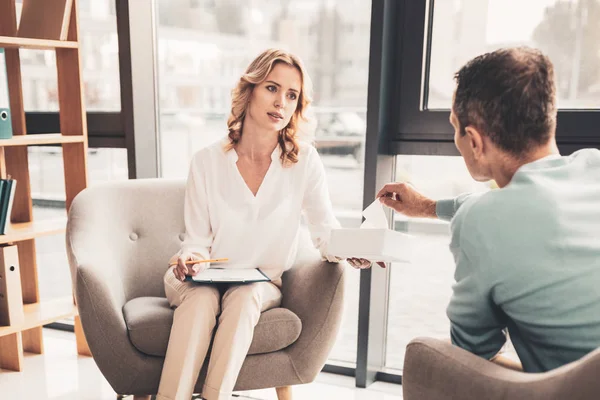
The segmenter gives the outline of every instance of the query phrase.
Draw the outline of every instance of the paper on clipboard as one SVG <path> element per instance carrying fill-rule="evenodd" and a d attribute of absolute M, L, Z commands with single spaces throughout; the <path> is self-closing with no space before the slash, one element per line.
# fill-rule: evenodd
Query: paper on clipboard
<path fill-rule="evenodd" d="M 192 277 L 190 280 L 201 283 L 217 283 L 221 282 L 226 283 L 240 283 L 263 282 L 267 282 L 271 280 L 258 268 L 245 269 L 231 268 L 209 268 Z"/>

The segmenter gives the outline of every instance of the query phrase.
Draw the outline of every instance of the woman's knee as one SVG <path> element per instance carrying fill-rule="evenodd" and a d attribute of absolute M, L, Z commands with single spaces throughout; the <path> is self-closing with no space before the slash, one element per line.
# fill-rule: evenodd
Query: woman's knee
<path fill-rule="evenodd" d="M 192 303 L 198 307 L 204 307 L 209 306 L 213 309 L 218 313 L 220 306 L 220 295 L 218 289 L 212 286 L 208 285 L 203 285 L 191 284 L 195 285 L 184 292 L 182 300 L 188 303 Z"/>
<path fill-rule="evenodd" d="M 249 284 L 245 285 L 239 285 L 229 288 L 225 293 L 222 300 L 223 310 L 231 306 L 233 307 L 240 308 L 244 306 L 248 307 L 257 308 L 260 310 L 261 300 L 260 292 L 256 288 L 255 284 Z"/>
<path fill-rule="evenodd" d="M 230 288 L 223 296 L 222 304 L 223 310 L 231 307 L 237 309 L 258 314 L 281 303 L 281 293 L 279 289 L 269 283 L 255 283 L 248 285 L 241 285 Z M 272 285 L 267 287 L 266 285 Z"/>

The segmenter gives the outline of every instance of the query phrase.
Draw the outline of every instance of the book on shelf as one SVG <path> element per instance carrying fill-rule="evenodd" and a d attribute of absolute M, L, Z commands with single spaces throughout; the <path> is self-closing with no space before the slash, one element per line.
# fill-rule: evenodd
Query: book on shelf
<path fill-rule="evenodd" d="M 9 139 L 13 137 L 11 118 L 9 97 L 8 88 L 8 83 L 4 49 L 0 47 L 0 139 Z"/>
<path fill-rule="evenodd" d="M 0 179 L 0 234 L 6 234 L 7 228 L 10 224 L 12 208 L 16 189 L 16 183 L 17 183 L 15 179 Z"/>

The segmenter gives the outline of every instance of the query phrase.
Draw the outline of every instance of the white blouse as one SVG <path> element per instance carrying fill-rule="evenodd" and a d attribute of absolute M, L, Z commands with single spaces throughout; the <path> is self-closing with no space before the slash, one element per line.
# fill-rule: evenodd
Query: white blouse
<path fill-rule="evenodd" d="M 314 244 L 324 258 L 330 261 L 340 261 L 327 253 L 327 246 L 332 228 L 340 227 L 333 213 L 323 165 L 315 147 L 301 143 L 297 163 L 284 167 L 280 160 L 281 150 L 278 145 L 271 155 L 272 162 L 256 195 L 247 186 L 237 167 L 238 156 L 234 149 L 225 152 L 227 137 L 197 152 L 192 159 L 186 189 L 184 209 L 186 236 L 179 253 L 198 253 L 203 259 L 228 258 L 229 262 L 218 266 L 237 268 L 262 268 L 273 272 L 268 273 L 272 278 L 291 267 L 296 257 L 302 213 L 304 215 Z"/>

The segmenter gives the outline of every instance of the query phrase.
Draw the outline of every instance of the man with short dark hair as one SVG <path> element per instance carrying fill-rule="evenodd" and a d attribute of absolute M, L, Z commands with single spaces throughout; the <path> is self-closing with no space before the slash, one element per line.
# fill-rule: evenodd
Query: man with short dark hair
<path fill-rule="evenodd" d="M 451 322 L 451 339 L 454 344 L 491 360 L 505 344 L 507 329 L 525 371 L 537 372 L 550 370 L 580 358 L 600 345 L 600 151 L 593 149 L 581 150 L 565 157 L 560 157 L 555 140 L 557 107 L 553 66 L 549 59 L 538 51 L 526 47 L 494 51 L 471 60 L 455 76 L 457 83 L 450 120 L 455 130 L 455 143 L 474 179 L 478 181 L 495 180 L 499 189 L 476 195 L 462 195 L 454 199 L 436 201 L 426 198 L 409 185 L 401 183 L 387 184 L 379 193 L 382 203 L 401 213 L 416 217 L 435 217 L 451 221 L 451 249 L 456 263 L 455 282 L 447 314 Z"/>

